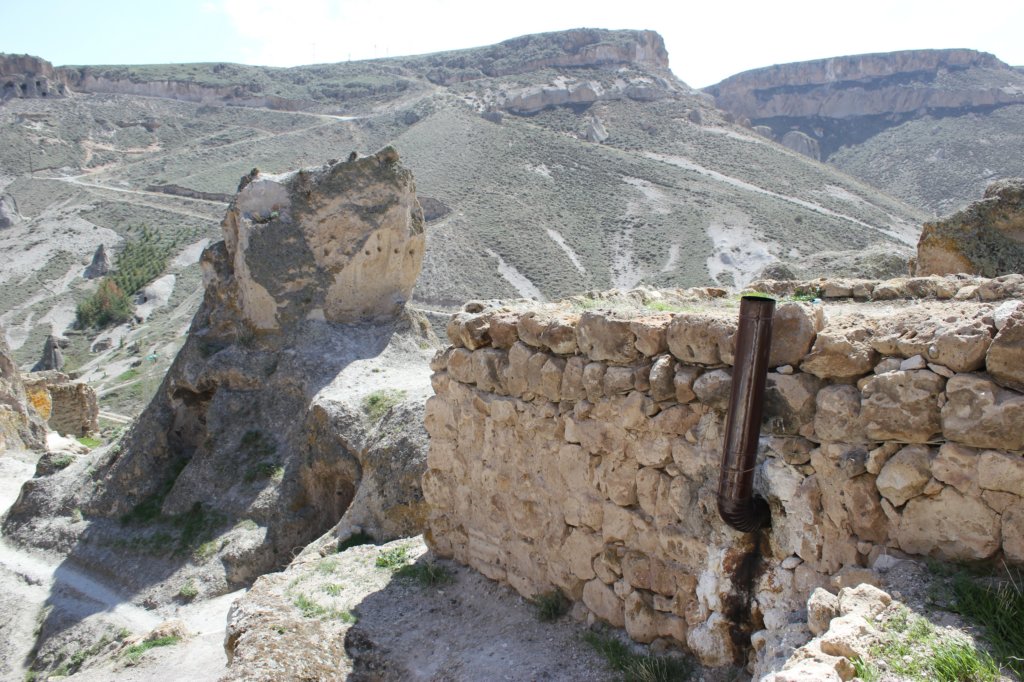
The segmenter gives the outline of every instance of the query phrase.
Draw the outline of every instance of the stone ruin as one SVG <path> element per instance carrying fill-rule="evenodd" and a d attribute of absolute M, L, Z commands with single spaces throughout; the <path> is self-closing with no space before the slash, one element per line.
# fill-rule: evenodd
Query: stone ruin
<path fill-rule="evenodd" d="M 52 430 L 62 435 L 75 437 L 99 434 L 98 416 L 99 411 L 97 394 L 93 388 L 84 382 L 72 380 L 68 374 L 54 370 L 28 372 L 22 376 L 28 400 L 38 414 Z"/>
<path fill-rule="evenodd" d="M 449 346 L 432 361 L 434 396 L 427 403 L 426 426 L 432 440 L 422 489 L 430 507 L 428 542 L 439 555 L 454 558 L 530 597 L 557 589 L 573 602 L 574 616 L 623 628 L 637 642 L 669 641 L 689 650 L 703 665 L 749 664 L 758 676 L 778 669 L 791 649 L 808 640 L 806 603 L 815 588 L 855 585 L 869 572 L 908 554 L 954 561 L 1024 563 L 1024 275 L 989 279 L 960 276 L 871 281 L 759 282 L 753 288 L 778 296 L 754 488 L 771 505 L 772 528 L 747 535 L 725 526 L 715 505 L 739 301 L 718 289 L 597 296 L 548 305 L 470 303 L 450 320 Z M 853 667 L 842 655 L 821 659 L 846 676 Z"/>

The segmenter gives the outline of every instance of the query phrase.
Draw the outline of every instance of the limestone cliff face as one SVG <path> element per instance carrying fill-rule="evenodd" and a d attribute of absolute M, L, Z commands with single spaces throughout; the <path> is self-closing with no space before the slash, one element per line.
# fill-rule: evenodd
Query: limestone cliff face
<path fill-rule="evenodd" d="M 1019 73 L 990 54 L 966 49 L 944 50 L 918 50 L 841 57 L 767 67 L 735 75 L 706 90 L 714 96 L 719 107 L 754 123 L 771 127 L 777 139 L 793 128 L 818 138 L 826 156 L 843 144 L 925 113 L 949 114 L 1024 103 L 1024 80 Z"/>
<path fill-rule="evenodd" d="M 0 101 L 15 98 L 50 97 L 64 97 L 67 93 L 67 83 L 65 74 L 55 69 L 50 62 L 30 55 L 18 55 L 0 54 Z"/>
<path fill-rule="evenodd" d="M 185 343 L 152 401 L 118 448 L 97 462 L 93 480 L 76 486 L 43 479 L 26 488 L 6 523 L 5 534 L 30 543 L 50 498 L 72 497 L 63 505 L 82 509 L 96 533 L 107 525 L 119 535 L 153 531 L 130 520 L 145 517 L 176 538 L 184 518 L 202 519 L 205 537 L 218 537 L 221 577 L 203 581 L 213 593 L 247 581 L 290 560 L 292 553 L 345 519 L 345 532 L 362 531 L 380 540 L 420 532 L 424 516 L 419 484 L 427 444 L 422 425 L 422 396 L 430 389 L 426 362 L 436 342 L 426 320 L 404 307 L 420 268 L 424 242 L 423 223 L 412 174 L 400 165 L 397 153 L 390 147 L 374 155 L 272 178 L 255 172 L 245 178 L 222 223 L 225 240 L 208 247 L 202 258 L 206 294 Z M 103 554 L 86 542 L 74 548 L 76 559 L 95 566 L 104 564 Z"/>

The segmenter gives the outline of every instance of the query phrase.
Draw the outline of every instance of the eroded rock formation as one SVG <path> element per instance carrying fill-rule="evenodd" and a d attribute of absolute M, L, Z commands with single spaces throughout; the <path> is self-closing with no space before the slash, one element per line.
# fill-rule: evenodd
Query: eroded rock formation
<path fill-rule="evenodd" d="M 61 97 L 67 95 L 66 79 L 63 73 L 55 69 L 50 62 L 30 55 L 20 55 L 0 54 L 0 101 L 16 98 L 51 97 Z"/>
<path fill-rule="evenodd" d="M 46 428 L 35 411 L 30 405 L 23 381 L 7 345 L 4 332 L 0 328 L 0 453 L 7 449 L 39 448 L 44 444 Z"/>
<path fill-rule="evenodd" d="M 288 562 L 295 551 L 341 522 L 339 533 L 363 532 L 381 540 L 420 532 L 425 514 L 418 483 L 426 448 L 420 406 L 428 389 L 427 360 L 435 341 L 426 321 L 405 307 L 420 266 L 424 245 L 423 222 L 411 173 L 400 165 L 395 149 L 388 148 L 374 155 L 277 177 L 247 175 L 223 222 L 224 240 L 208 247 L 201 260 L 207 290 L 187 339 L 154 398 L 118 448 L 101 457 L 91 477 L 73 467 L 32 483 L 8 517 L 4 533 L 25 542 L 53 543 L 53 533 L 33 532 L 53 522 L 53 499 L 90 517 L 94 533 L 147 534 L 153 530 L 130 520 L 144 518 L 177 538 L 183 519 L 199 519 L 204 537 L 216 537 L 221 574 L 203 577 L 203 593 L 216 593 Z M 95 566 L 103 563 L 102 552 L 89 543 L 74 548 L 76 558 Z M 124 579 L 138 589 L 154 578 L 142 570 Z"/>
<path fill-rule="evenodd" d="M 915 273 L 921 275 L 964 273 L 989 277 L 1024 272 L 1024 178 L 995 181 L 986 190 L 982 199 L 943 219 L 924 224 L 918 244 Z"/>
<path fill-rule="evenodd" d="M 759 536 L 734 532 L 718 518 L 716 488 L 736 329 L 736 304 L 710 290 L 622 295 L 543 306 L 474 307 L 453 317 L 447 331 L 452 346 L 434 359 L 434 389 L 426 416 L 431 448 L 423 485 L 431 509 L 429 541 L 438 554 L 455 558 L 529 596 L 558 588 L 594 618 L 624 629 L 642 643 L 665 637 L 688 649 L 706 666 L 747 662 L 747 655 L 768 656 L 804 617 L 804 605 L 813 589 L 900 552 L 956 561 L 1000 561 L 1022 564 L 1019 522 L 1024 508 L 1024 397 L 1007 374 L 1011 365 L 1024 366 L 1024 347 L 1017 335 L 1024 274 L 985 280 L 959 276 L 870 281 L 760 282 L 753 287 L 782 297 L 813 290 L 824 303 L 782 302 L 777 309 L 755 490 L 772 505 L 772 528 Z M 687 312 L 651 312 L 650 305 Z M 754 641 L 761 653 L 751 654 L 744 643 Z"/>
<path fill-rule="evenodd" d="M 849 56 L 772 66 L 739 73 L 705 90 L 714 95 L 719 107 L 756 125 L 770 128 L 779 141 L 791 130 L 796 130 L 818 141 L 823 160 L 842 145 L 855 143 L 903 121 L 928 114 L 943 115 L 990 110 L 996 107 L 1024 103 L 1024 81 L 1019 73 L 990 54 L 967 49 L 919 50 Z M 806 146 L 798 151 L 809 151 Z"/>
<path fill-rule="evenodd" d="M 24 376 L 25 389 L 30 403 L 50 428 L 60 434 L 75 437 L 99 433 L 98 415 L 99 411 L 96 391 L 86 383 L 72 380 L 68 375 L 56 370 L 32 371 Z"/>

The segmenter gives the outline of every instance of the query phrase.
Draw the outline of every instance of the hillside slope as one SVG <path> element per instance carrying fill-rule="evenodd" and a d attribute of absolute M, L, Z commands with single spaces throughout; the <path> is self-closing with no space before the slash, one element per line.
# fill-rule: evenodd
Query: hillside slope
<path fill-rule="evenodd" d="M 0 268 L 0 322 L 20 363 L 32 361 L 48 333 L 68 333 L 76 304 L 97 286 L 80 276 L 99 243 L 116 252 L 148 228 L 167 256 L 169 275 L 144 325 L 72 336 L 68 357 L 125 413 L 151 390 L 197 304 L 198 253 L 216 229 L 225 196 L 251 168 L 280 172 L 394 144 L 414 173 L 429 223 L 427 252 L 415 299 L 423 308 L 444 308 L 472 298 L 511 297 L 556 298 L 585 290 L 652 285 L 742 284 L 776 260 L 814 266 L 820 271 L 865 267 L 863 253 L 909 254 L 924 214 L 863 184 L 733 124 L 710 101 L 671 75 L 661 37 L 650 31 L 579 30 L 519 38 L 485 48 L 423 56 L 282 69 L 215 64 L 57 69 L 71 91 L 67 98 L 13 98 L 0 107 L 0 188 L 22 219 L 0 233 L 0 249 L 16 255 Z"/>
<path fill-rule="evenodd" d="M 944 50 L 918 50 L 841 57 L 767 67 L 737 74 L 708 89 L 720 107 L 749 121 L 770 136 L 937 215 L 955 210 L 980 194 L 991 180 L 1024 175 L 1024 73 L 989 54 L 967 49 Z"/>

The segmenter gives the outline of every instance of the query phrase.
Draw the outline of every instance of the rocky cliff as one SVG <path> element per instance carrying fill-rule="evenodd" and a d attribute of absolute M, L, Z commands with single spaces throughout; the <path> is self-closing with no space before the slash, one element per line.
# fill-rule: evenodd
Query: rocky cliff
<path fill-rule="evenodd" d="M 792 647 L 810 639 L 805 604 L 815 587 L 851 585 L 907 554 L 957 561 L 1024 562 L 1024 394 L 1024 303 L 1024 274 L 990 280 L 957 276 L 873 281 L 759 282 L 755 287 L 784 299 L 776 309 L 754 490 L 771 505 L 771 530 L 745 535 L 725 526 L 715 509 L 718 472 L 735 349 L 736 301 L 721 290 L 638 291 L 540 306 L 473 306 L 453 317 L 447 331 L 452 345 L 433 360 L 435 394 L 425 414 L 432 443 L 422 488 L 430 506 L 430 544 L 438 554 L 459 560 L 531 597 L 557 589 L 576 603 L 576 615 L 612 624 L 639 641 L 671 640 L 709 666 L 752 663 L 758 677 L 781 666 Z M 832 650 L 812 677 L 786 679 L 850 679 L 851 655 Z M 821 298 L 812 304 L 785 299 L 810 291 Z"/>
<path fill-rule="evenodd" d="M 998 107 L 1024 104 L 1024 81 L 1019 73 L 990 54 L 966 49 L 918 50 L 841 57 L 767 67 L 735 75 L 707 89 L 716 99 L 718 106 L 757 125 L 769 126 L 779 141 L 792 129 L 818 140 L 823 158 L 827 158 L 840 147 L 858 143 L 879 132 L 907 120 L 927 116 L 947 116 L 990 111 Z M 806 153 L 806 147 L 797 150 Z"/>
<path fill-rule="evenodd" d="M 94 456 L 92 476 L 77 466 L 29 482 L 5 523 L 5 534 L 21 541 L 69 549 L 77 560 L 109 570 L 112 559 L 101 543 L 83 541 L 62 515 L 74 507 L 89 521 L 89 534 L 141 551 L 136 572 L 118 577 L 133 590 L 160 589 L 158 582 L 175 569 L 195 578 L 203 595 L 215 594 L 286 563 L 295 551 L 341 522 L 339 533 L 361 532 L 379 539 L 415 534 L 422 526 L 424 511 L 418 484 L 426 450 L 420 406 L 428 383 L 426 362 L 434 343 L 428 323 L 405 306 L 420 267 L 424 244 L 423 222 L 411 174 L 390 147 L 374 155 L 279 176 L 247 174 L 223 221 L 224 240 L 209 247 L 202 258 L 206 293 L 186 341 L 150 405 L 116 449 Z M 180 567 L 201 542 L 208 542 L 201 559 Z M 166 540 L 154 546 L 147 541 L 155 532 Z"/>
<path fill-rule="evenodd" d="M 13 55 L 0 53 L 0 102 L 14 98 L 61 97 L 67 95 L 67 79 L 65 74 L 51 65 L 49 61 L 28 55 Z"/>

